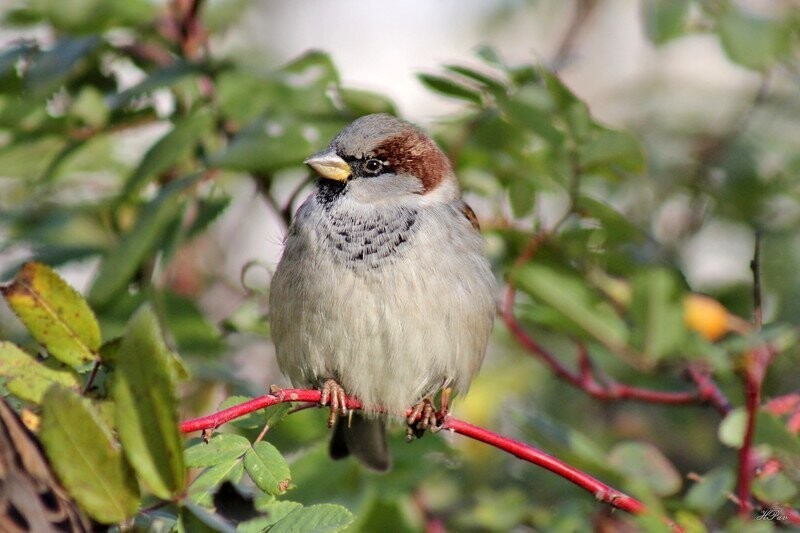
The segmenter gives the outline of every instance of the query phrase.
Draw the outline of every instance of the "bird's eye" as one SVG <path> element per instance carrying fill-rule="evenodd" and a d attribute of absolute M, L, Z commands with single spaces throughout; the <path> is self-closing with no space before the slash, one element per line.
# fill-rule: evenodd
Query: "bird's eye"
<path fill-rule="evenodd" d="M 371 158 L 366 161 L 364 165 L 364 169 L 369 173 L 373 174 L 377 174 L 383 167 L 383 163 L 380 159 Z"/>

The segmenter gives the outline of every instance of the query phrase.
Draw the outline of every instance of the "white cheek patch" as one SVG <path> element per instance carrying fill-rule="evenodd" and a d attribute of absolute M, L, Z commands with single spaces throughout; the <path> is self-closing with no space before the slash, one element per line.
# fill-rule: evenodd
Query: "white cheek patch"
<path fill-rule="evenodd" d="M 439 203 L 448 203 L 461 197 L 461 192 L 455 177 L 451 175 L 447 178 L 441 181 L 438 185 L 421 196 L 420 201 L 421 206 Z"/>
<path fill-rule="evenodd" d="M 402 202 L 412 197 L 418 197 L 423 191 L 422 183 L 415 177 L 407 175 L 393 174 L 384 174 L 379 176 L 355 178 L 348 182 L 348 193 L 353 200 L 364 203 L 378 204 L 398 201 Z"/>

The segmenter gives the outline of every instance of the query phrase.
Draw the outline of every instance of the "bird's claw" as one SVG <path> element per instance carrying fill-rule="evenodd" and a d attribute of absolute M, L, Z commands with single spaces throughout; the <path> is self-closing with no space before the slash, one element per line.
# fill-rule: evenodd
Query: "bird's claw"
<path fill-rule="evenodd" d="M 425 398 L 413 406 L 406 419 L 407 425 L 406 439 L 410 442 L 416 438 L 420 438 L 426 430 L 430 429 L 434 433 L 439 431 L 441 423 L 440 422 L 443 417 L 436 410 L 431 398 Z"/>
<path fill-rule="evenodd" d="M 346 405 L 346 395 L 344 389 L 333 379 L 326 379 L 323 384 L 321 391 L 320 406 L 330 405 L 330 413 L 328 419 L 328 427 L 332 427 L 339 415 L 347 415 L 348 411 Z"/>

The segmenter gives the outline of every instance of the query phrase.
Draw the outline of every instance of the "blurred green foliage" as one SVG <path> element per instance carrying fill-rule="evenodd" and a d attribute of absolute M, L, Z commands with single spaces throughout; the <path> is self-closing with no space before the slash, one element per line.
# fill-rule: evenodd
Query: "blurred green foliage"
<path fill-rule="evenodd" d="M 660 519 L 613 514 L 568 482 L 479 444 L 430 436 L 407 446 L 393 436 L 394 469 L 382 477 L 362 470 L 353 461 L 331 462 L 326 455 L 324 414 L 306 409 L 288 416 L 286 405 L 263 410 L 221 428 L 208 443 L 180 441 L 176 421 L 243 401 L 265 389 L 232 371 L 233 354 L 244 338 L 270 342 L 263 289 L 248 281 L 256 263 L 247 264 L 238 283 L 228 281 L 210 239 L 248 183 L 286 224 L 309 185 L 301 162 L 358 115 L 397 110 L 384 95 L 344 86 L 329 55 L 313 50 L 282 66 L 213 54 L 206 41 L 236 26 L 244 1 L 222 0 L 195 12 L 193 2 L 154 3 L 147 0 L 30 0 L 4 12 L 2 24 L 31 34 L 5 45 L 0 56 L 0 278 L 10 313 L 0 314 L 0 392 L 41 415 L 40 438 L 63 485 L 96 521 L 110 525 L 132 518 L 141 529 L 276 531 L 419 531 L 442 523 L 448 530 L 587 530 L 591 527 L 661 529 Z M 693 391 L 682 375 L 689 364 L 708 369 L 735 406 L 742 405 L 741 368 L 750 347 L 769 342 L 778 350 L 765 381 L 764 399 L 787 398 L 797 387 L 796 327 L 800 323 L 798 137 L 800 103 L 796 85 L 800 10 L 789 6 L 773 16 L 755 14 L 730 1 L 643 0 L 641 14 L 646 34 L 655 46 L 666 46 L 698 33 L 713 34 L 732 63 L 759 73 L 762 87 L 731 125 L 713 128 L 643 122 L 623 131 L 602 123 L 553 71 L 540 64 L 508 64 L 494 48 L 478 48 L 472 65 L 450 64 L 418 78 L 428 89 L 464 105 L 433 132 L 451 159 L 470 200 L 480 212 L 489 254 L 499 276 L 517 287 L 514 312 L 524 329 L 568 368 L 578 369 L 578 345 L 585 346 L 602 387 L 618 382 L 660 391 Z M 560 380 L 521 347 L 499 321 L 486 366 L 468 396 L 455 405 L 460 417 L 532 443 L 646 502 L 653 509 L 673 517 L 691 530 L 748 528 L 728 496 L 734 489 L 745 416 L 740 407 L 723 418 L 710 407 L 598 401 Z M 738 325 L 722 340 L 705 338 L 684 321 L 684 303 L 691 288 L 683 258 L 687 243 L 718 223 L 761 234 L 767 326 L 761 332 Z M 765 507 L 798 506 L 800 451 L 796 408 L 758 414 L 754 494 Z M 751 282 L 717 283 L 713 294 L 731 314 L 751 316 Z M 92 276 L 84 299 L 51 268 L 85 272 Z M 544 235 L 532 258 L 520 262 L 535 237 Z M 234 295 L 230 304 L 217 302 L 220 286 Z M 686 205 L 686 213 L 668 221 L 669 208 Z M 145 148 L 131 147 L 137 137 L 148 140 Z"/>

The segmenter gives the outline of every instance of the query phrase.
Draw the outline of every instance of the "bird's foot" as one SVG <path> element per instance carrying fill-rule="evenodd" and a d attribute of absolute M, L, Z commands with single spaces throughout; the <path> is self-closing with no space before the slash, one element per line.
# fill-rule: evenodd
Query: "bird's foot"
<path fill-rule="evenodd" d="M 421 437 L 428 428 L 434 433 L 438 432 L 441 428 L 443 422 L 449 411 L 449 403 L 452 392 L 452 388 L 446 387 L 442 390 L 441 399 L 441 409 L 437 412 L 431 398 L 425 398 L 413 406 L 407 417 L 407 433 L 406 437 L 408 442 Z"/>
<path fill-rule="evenodd" d="M 425 398 L 413 406 L 406 419 L 407 425 L 406 438 L 409 442 L 420 437 L 429 429 L 434 433 L 439 431 L 445 415 L 447 414 L 447 403 L 448 399 L 445 395 L 449 396 L 448 388 L 443 392 L 442 399 L 442 411 L 437 411 L 431 399 Z"/>
<path fill-rule="evenodd" d="M 320 406 L 330 405 L 330 414 L 328 418 L 328 427 L 332 427 L 336 421 L 339 415 L 347 415 L 348 411 L 346 405 L 346 395 L 342 386 L 338 384 L 335 379 L 329 378 L 324 381 L 321 390 Z"/>

